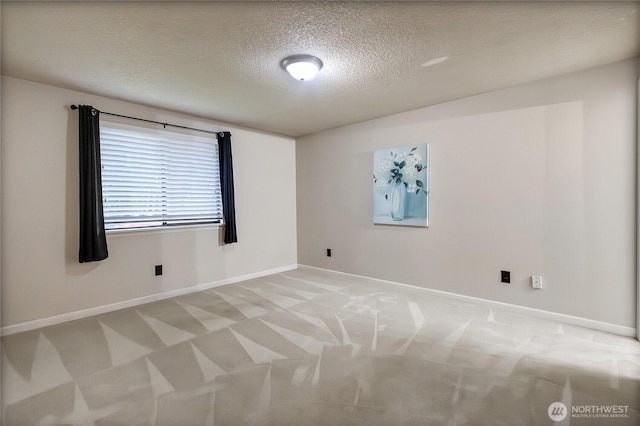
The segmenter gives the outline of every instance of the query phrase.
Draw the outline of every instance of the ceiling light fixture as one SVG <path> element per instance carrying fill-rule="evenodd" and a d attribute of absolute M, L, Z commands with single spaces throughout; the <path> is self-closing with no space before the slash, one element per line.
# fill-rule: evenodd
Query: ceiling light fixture
<path fill-rule="evenodd" d="M 287 57 L 281 62 L 282 67 L 294 78 L 301 81 L 311 80 L 323 66 L 322 60 L 314 56 L 305 54 L 299 54 Z"/>

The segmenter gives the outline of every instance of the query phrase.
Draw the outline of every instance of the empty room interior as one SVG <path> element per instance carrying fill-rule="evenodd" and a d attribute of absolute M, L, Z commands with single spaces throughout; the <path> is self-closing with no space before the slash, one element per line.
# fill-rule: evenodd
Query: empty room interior
<path fill-rule="evenodd" d="M 634 1 L 256 2 L 1 1 L 0 6 L 1 85 L 0 92 L 1 424 L 8 425 L 640 425 L 640 369 L 638 259 L 638 143 L 640 75 L 640 2 Z"/>

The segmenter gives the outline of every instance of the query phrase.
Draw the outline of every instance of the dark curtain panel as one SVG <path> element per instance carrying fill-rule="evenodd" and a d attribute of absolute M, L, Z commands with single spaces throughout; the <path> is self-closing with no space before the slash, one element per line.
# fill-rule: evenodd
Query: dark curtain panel
<path fill-rule="evenodd" d="M 233 243 L 237 242 L 237 238 L 235 214 L 234 187 L 231 142 L 231 136 L 230 132 L 219 132 L 218 137 L 220 168 L 220 176 L 224 219 L 225 225 L 225 231 L 224 240 L 225 244 Z"/>
<path fill-rule="evenodd" d="M 100 143 L 99 118 L 99 112 L 91 106 L 79 106 L 79 191 L 79 206 L 80 210 L 79 221 L 80 228 L 79 239 L 79 262 L 82 263 L 106 259 L 108 255 L 104 224 L 102 193 Z"/>

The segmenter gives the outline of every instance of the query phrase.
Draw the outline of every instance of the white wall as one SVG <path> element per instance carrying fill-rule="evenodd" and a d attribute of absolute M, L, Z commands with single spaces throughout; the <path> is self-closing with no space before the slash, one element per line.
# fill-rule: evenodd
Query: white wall
<path fill-rule="evenodd" d="M 294 265 L 296 261 L 295 141 L 291 138 L 258 132 L 165 111 L 3 76 L 2 81 L 2 310 L 2 325 L 7 326 L 185 288 L 192 286 Z M 77 112 L 69 109 L 70 104 L 90 104 L 101 110 L 215 131 L 228 129 L 232 134 L 237 220 L 239 243 L 226 246 L 220 244 L 220 231 L 216 228 L 108 236 L 109 259 L 87 264 L 78 264 L 78 128 Z M 154 277 L 155 264 L 164 264 L 164 276 Z"/>
<path fill-rule="evenodd" d="M 636 338 L 640 341 L 640 79 L 638 79 L 637 119 L 636 136 L 637 140 L 636 149 L 636 156 L 637 160 L 636 167 L 636 175 L 637 179 L 636 188 L 636 298 L 637 302 L 636 306 L 638 311 L 636 317 Z M 640 75 L 640 58 L 638 58 L 637 67 L 638 65 L 638 75 Z"/>
<path fill-rule="evenodd" d="M 582 72 L 550 79 L 306 136 L 297 140 L 298 263 L 560 313 L 635 328 L 635 237 L 636 127 L 638 63 L 635 59 Z M 428 229 L 372 225 L 372 157 L 376 149 L 430 142 L 430 225 Z M 531 275 L 543 275 L 545 290 L 532 290 L 529 279 Z M 500 284 L 501 269 L 511 270 L 512 285 Z M 325 257 L 326 247 L 334 249 L 332 258 Z"/>

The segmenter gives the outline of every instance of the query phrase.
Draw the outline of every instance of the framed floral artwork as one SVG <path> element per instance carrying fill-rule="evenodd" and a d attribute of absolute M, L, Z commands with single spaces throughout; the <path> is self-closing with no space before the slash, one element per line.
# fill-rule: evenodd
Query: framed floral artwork
<path fill-rule="evenodd" d="M 426 227 L 428 226 L 429 170 L 429 144 L 400 147 L 378 150 L 374 152 L 373 161 L 373 214 L 374 224 Z"/>

